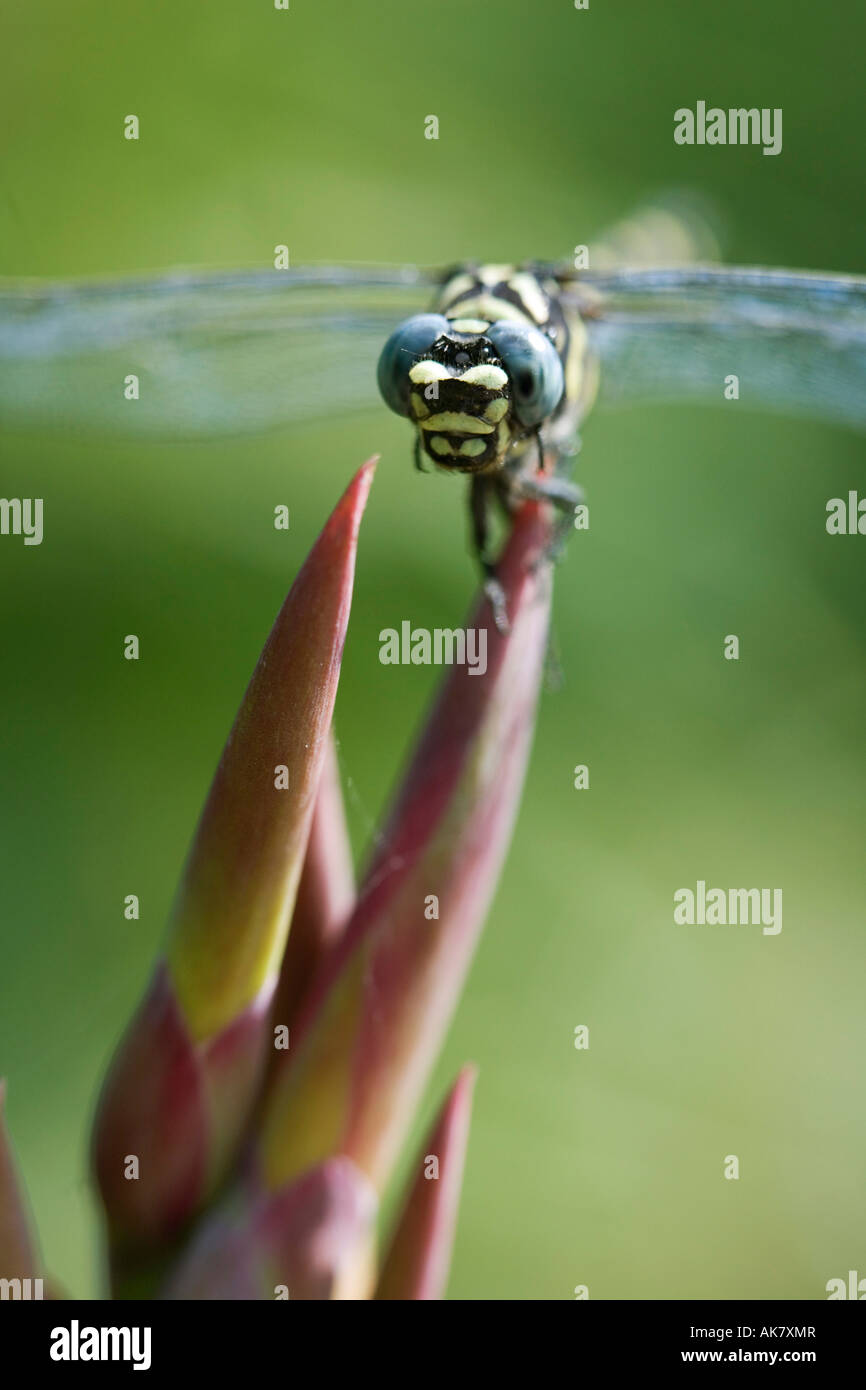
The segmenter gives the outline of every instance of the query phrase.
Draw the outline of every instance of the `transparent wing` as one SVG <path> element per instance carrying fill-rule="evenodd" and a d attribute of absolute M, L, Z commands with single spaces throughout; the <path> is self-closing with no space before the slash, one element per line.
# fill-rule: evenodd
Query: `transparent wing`
<path fill-rule="evenodd" d="M 600 402 L 612 404 L 704 398 L 722 401 L 726 376 L 739 377 L 739 398 L 744 404 L 825 418 L 861 427 L 866 426 L 866 278 L 756 269 L 686 267 L 674 270 L 624 270 L 582 277 L 563 289 L 565 299 L 586 316 L 592 345 L 601 363 Z"/>
<path fill-rule="evenodd" d="M 154 435 L 179 438 L 258 431 L 376 403 L 375 367 L 385 337 L 403 317 L 427 305 L 435 271 L 338 268 L 202 275 L 174 274 L 163 278 L 112 284 L 52 286 L 0 282 L 0 426 L 71 426 L 126 435 Z M 126 399 L 124 382 L 131 375 L 139 377 L 139 399 Z"/>

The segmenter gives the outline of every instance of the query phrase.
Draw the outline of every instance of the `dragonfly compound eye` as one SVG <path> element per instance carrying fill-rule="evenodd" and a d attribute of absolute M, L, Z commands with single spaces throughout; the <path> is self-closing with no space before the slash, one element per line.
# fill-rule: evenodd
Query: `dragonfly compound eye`
<path fill-rule="evenodd" d="M 514 321 L 503 320 L 495 323 L 488 329 L 486 335 L 496 350 L 510 379 L 514 413 L 521 424 L 529 428 L 538 425 L 554 411 L 562 398 L 565 384 L 561 360 L 551 340 L 537 328 Z"/>
<path fill-rule="evenodd" d="M 448 322 L 442 315 L 429 313 L 415 316 L 407 320 L 394 331 L 386 342 L 379 359 L 377 374 L 378 386 L 384 400 L 391 410 L 403 416 L 409 415 L 410 371 L 417 360 L 422 357 L 448 328 Z"/>

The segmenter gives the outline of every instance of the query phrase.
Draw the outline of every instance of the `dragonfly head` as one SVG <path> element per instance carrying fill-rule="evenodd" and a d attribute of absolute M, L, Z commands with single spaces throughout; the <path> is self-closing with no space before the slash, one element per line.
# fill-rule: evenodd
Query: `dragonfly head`
<path fill-rule="evenodd" d="M 378 384 L 387 405 L 416 424 L 424 451 L 439 468 L 467 473 L 493 472 L 501 467 L 513 442 L 536 429 L 558 405 L 564 391 L 563 366 L 550 338 L 534 326 L 510 320 L 491 324 L 477 319 L 448 319 L 438 314 L 423 314 L 407 320 L 390 337 L 379 359 Z"/>

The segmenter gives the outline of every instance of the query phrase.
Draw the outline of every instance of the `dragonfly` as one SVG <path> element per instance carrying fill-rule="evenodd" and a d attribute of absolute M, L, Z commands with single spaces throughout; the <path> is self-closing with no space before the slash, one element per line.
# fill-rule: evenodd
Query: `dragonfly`
<path fill-rule="evenodd" d="M 415 463 L 470 475 L 473 544 L 492 583 L 486 514 L 492 497 L 511 509 L 524 496 L 544 497 L 567 514 L 582 495 L 568 476 L 582 423 L 591 407 L 723 398 L 726 383 L 736 377 L 741 400 L 753 407 L 809 416 L 860 430 L 866 426 L 866 276 L 722 266 L 690 259 L 698 237 L 658 235 L 658 209 L 628 220 L 628 233 L 601 240 L 593 268 L 534 263 L 520 267 L 469 265 L 443 271 L 412 266 L 332 266 L 207 273 L 182 272 L 103 283 L 0 282 L 0 428 L 45 427 L 167 439 L 207 438 L 267 430 L 381 404 L 376 381 L 387 405 L 408 418 L 415 433 Z M 676 242 L 676 264 L 663 263 L 666 241 Z M 662 226 L 680 228 L 675 218 L 661 216 Z"/>

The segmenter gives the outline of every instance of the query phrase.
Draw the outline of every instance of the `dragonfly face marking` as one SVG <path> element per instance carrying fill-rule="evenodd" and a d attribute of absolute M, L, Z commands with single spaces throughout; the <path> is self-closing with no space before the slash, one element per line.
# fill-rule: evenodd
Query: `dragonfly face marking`
<path fill-rule="evenodd" d="M 441 317 L 438 332 L 423 349 L 419 347 L 420 332 L 411 327 L 425 315 L 400 325 L 386 345 L 379 363 L 379 384 L 386 402 L 413 421 L 418 429 L 422 448 L 437 467 L 467 473 L 483 472 L 499 466 L 510 441 L 510 429 L 504 435 L 498 428 L 512 412 L 510 377 L 486 332 L 491 326 L 485 320 Z M 415 357 L 400 349 L 411 338 Z"/>
<path fill-rule="evenodd" d="M 419 316 L 402 324 L 387 342 L 379 362 L 379 385 L 386 402 L 400 414 L 408 414 L 418 428 L 421 446 L 437 467 L 467 473 L 493 473 L 502 469 L 513 446 L 533 432 L 559 407 L 565 393 L 564 352 L 568 335 L 563 331 L 556 343 L 553 304 L 538 278 L 529 271 L 512 271 L 508 267 L 494 266 L 460 270 L 443 288 L 438 307 L 444 327 L 424 350 L 420 343 L 438 316 Z M 409 346 L 416 354 L 415 361 L 407 361 Z"/>

